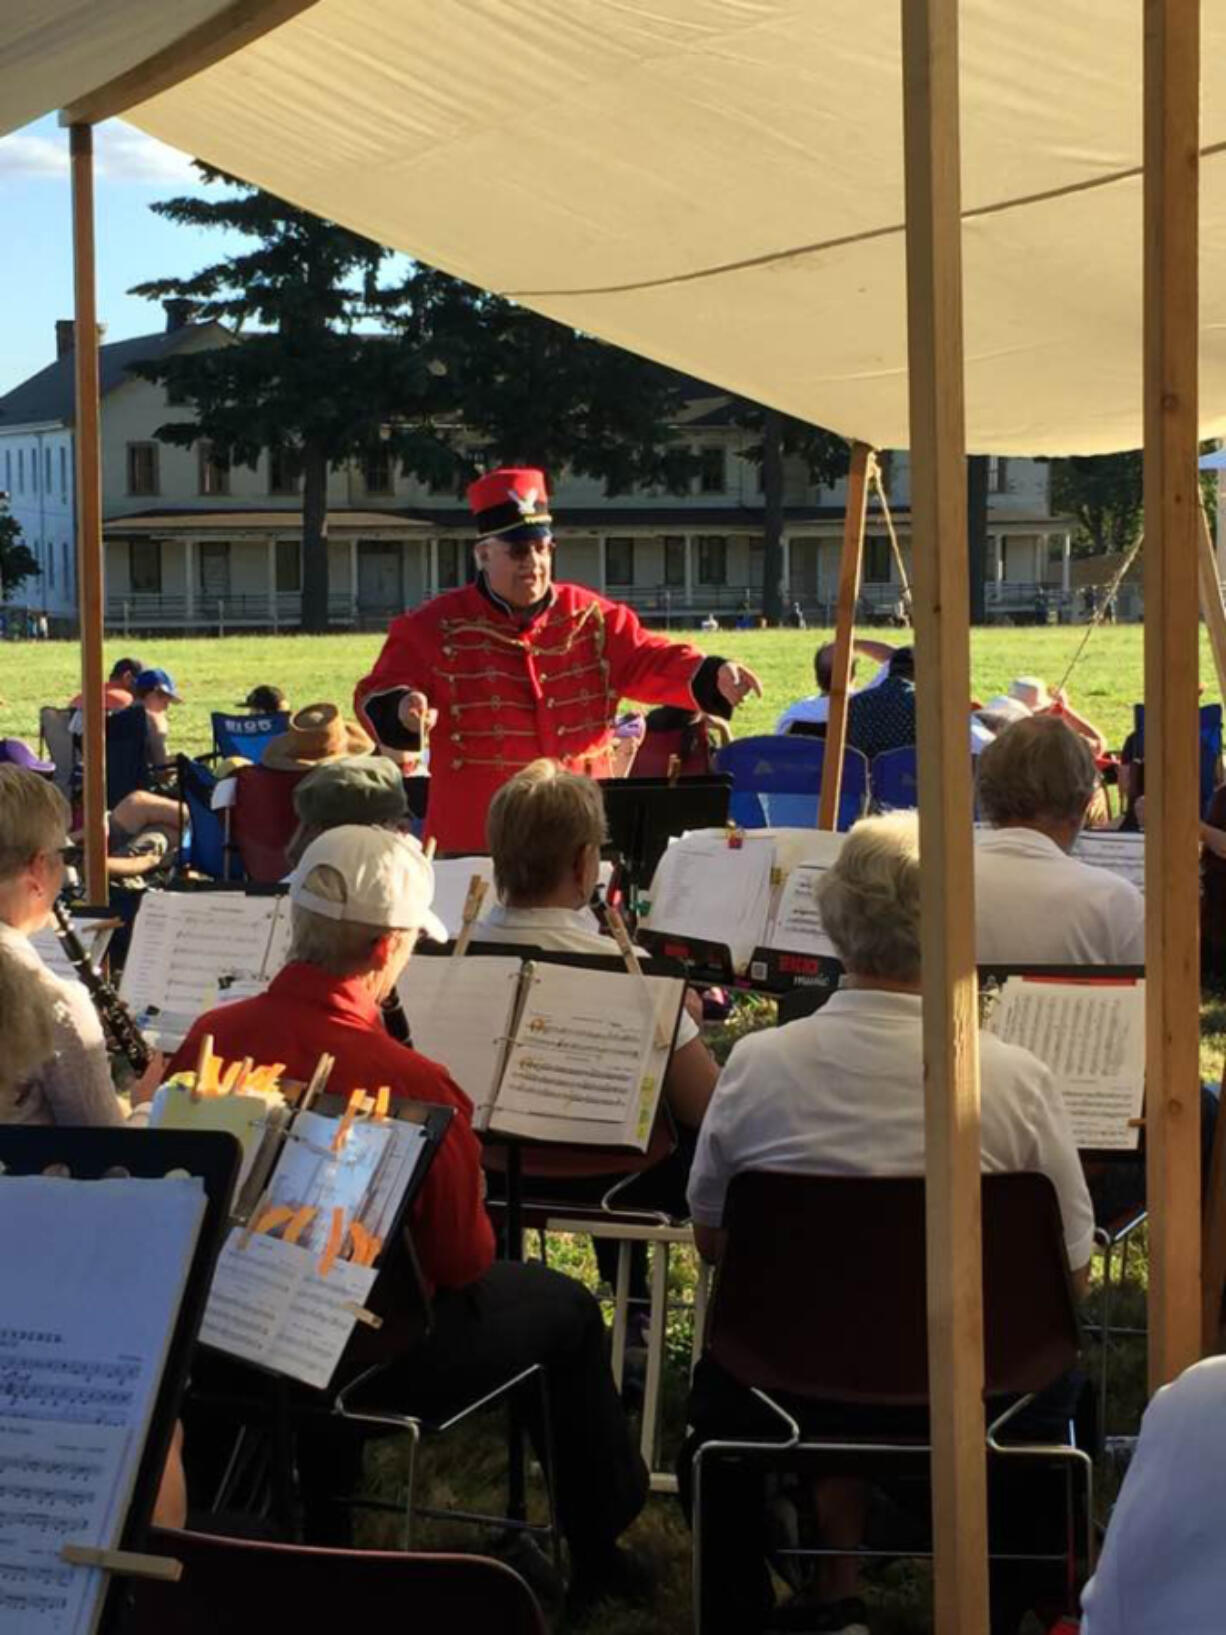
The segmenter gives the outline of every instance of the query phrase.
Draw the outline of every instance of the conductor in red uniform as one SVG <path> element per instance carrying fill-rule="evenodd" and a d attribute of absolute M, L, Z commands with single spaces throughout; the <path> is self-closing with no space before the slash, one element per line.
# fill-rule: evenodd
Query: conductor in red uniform
<path fill-rule="evenodd" d="M 382 745 L 401 751 L 419 749 L 424 720 L 429 737 L 431 783 L 428 830 L 444 853 L 484 851 L 486 811 L 495 791 L 529 761 L 547 756 L 573 771 L 608 776 L 612 749 L 611 724 L 621 697 L 725 716 L 750 692 L 762 692 L 755 676 L 745 668 L 645 630 L 633 611 L 581 586 L 552 583 L 554 543 L 544 474 L 536 469 L 505 468 L 478 478 L 467 491 L 478 533 L 476 583 L 442 594 L 394 620 L 375 668 L 356 688 L 355 711 Z"/>

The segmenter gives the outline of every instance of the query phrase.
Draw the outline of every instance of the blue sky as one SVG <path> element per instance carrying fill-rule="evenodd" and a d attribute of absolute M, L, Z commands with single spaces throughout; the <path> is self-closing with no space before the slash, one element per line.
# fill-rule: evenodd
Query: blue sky
<path fill-rule="evenodd" d="M 0 394 L 53 360 L 55 320 L 72 316 L 71 209 L 66 133 L 50 115 L 0 140 L 0 214 L 5 252 L 0 258 Z M 164 319 L 159 305 L 127 296 L 130 286 L 150 278 L 191 272 L 245 243 L 235 235 L 176 226 L 158 219 L 148 207 L 154 201 L 197 190 L 189 158 L 114 120 L 96 132 L 96 223 L 99 317 L 107 325 L 107 338 L 116 340 L 161 329 Z"/>

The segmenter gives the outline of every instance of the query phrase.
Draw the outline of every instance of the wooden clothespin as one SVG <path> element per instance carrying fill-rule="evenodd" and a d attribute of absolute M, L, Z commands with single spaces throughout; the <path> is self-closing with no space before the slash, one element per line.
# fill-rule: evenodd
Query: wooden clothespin
<path fill-rule="evenodd" d="M 606 917 L 628 972 L 640 981 L 653 1015 L 656 1043 L 662 1049 L 667 1049 L 672 1041 L 660 1016 L 655 996 L 648 983 L 620 912 L 614 906 L 606 909 Z"/>
<path fill-rule="evenodd" d="M 348 1312 L 358 1321 L 377 1331 L 383 1326 L 383 1319 L 373 1312 L 361 1306 L 356 1301 L 343 1302 L 343 1309 Z"/>
<path fill-rule="evenodd" d="M 243 1058 L 237 1069 L 229 1088 L 229 1093 L 237 1095 L 242 1092 L 250 1080 L 254 1066 L 253 1058 L 248 1056 Z"/>
<path fill-rule="evenodd" d="M 387 1119 L 390 1102 L 390 1085 L 380 1085 L 376 1093 L 374 1108 L 372 1116 L 375 1122 L 380 1122 Z"/>
<path fill-rule="evenodd" d="M 337 1206 L 332 1209 L 331 1223 L 326 1245 L 318 1267 L 319 1276 L 324 1279 L 328 1276 L 340 1253 L 345 1238 L 344 1211 L 342 1207 Z"/>
<path fill-rule="evenodd" d="M 435 856 L 437 849 L 437 838 L 431 835 L 426 841 L 423 847 L 423 855 L 428 862 L 432 862 Z"/>
<path fill-rule="evenodd" d="M 282 1235 L 283 1241 L 289 1244 L 297 1244 L 318 1213 L 318 1207 L 305 1205 L 299 1208 L 293 1214 Z"/>
<path fill-rule="evenodd" d="M 464 957 L 472 938 L 476 921 L 489 884 L 481 875 L 473 874 L 470 881 L 462 915 L 462 927 L 453 951 L 453 957 Z"/>
<path fill-rule="evenodd" d="M 218 1094 L 224 1096 L 232 1094 L 242 1069 L 242 1062 L 234 1061 L 226 1067 L 218 1082 Z"/>
<path fill-rule="evenodd" d="M 669 756 L 666 775 L 668 786 L 674 787 L 680 774 L 682 762 L 680 756 L 674 753 Z"/>
<path fill-rule="evenodd" d="M 201 1039 L 198 1053 L 195 1080 L 191 1093 L 191 1099 L 195 1101 L 206 1092 L 206 1081 L 213 1067 L 213 1050 L 214 1042 L 213 1035 L 206 1033 Z"/>
<path fill-rule="evenodd" d="M 354 1122 L 363 1108 L 366 1100 L 364 1091 L 355 1088 L 350 1095 L 347 1106 L 332 1142 L 332 1151 L 338 1154 L 343 1150 Z"/>
<path fill-rule="evenodd" d="M 744 844 L 744 831 L 732 821 L 727 824 L 727 842 L 729 849 L 740 850 Z"/>
<path fill-rule="evenodd" d="M 334 1057 L 325 1051 L 320 1056 L 299 1104 L 299 1111 L 307 1112 L 325 1088 L 335 1063 Z"/>
<path fill-rule="evenodd" d="M 61 1546 L 60 1559 L 69 1565 L 98 1568 L 112 1573 L 167 1582 L 177 1582 L 182 1578 L 183 1564 L 175 1559 L 151 1554 L 67 1543 Z"/>

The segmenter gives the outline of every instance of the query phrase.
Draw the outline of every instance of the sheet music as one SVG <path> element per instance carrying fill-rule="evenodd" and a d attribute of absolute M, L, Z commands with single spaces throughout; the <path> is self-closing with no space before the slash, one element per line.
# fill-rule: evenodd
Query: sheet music
<path fill-rule="evenodd" d="M 988 1022 L 989 1030 L 1007 1042 L 1024 1046 L 1049 1067 L 1063 1096 L 1079 1148 L 1136 1149 L 1140 1133 L 1128 1123 L 1140 1116 L 1143 1104 L 1145 1048 L 1145 982 L 1078 983 L 1028 979 L 1009 976 Z"/>
<path fill-rule="evenodd" d="M 477 856 L 453 858 L 433 862 L 435 889 L 432 905 L 433 912 L 441 919 L 451 937 L 458 936 L 462 928 L 463 910 L 472 875 L 479 875 L 489 883 L 483 907 L 488 907 L 494 901 L 493 880 L 493 862 L 489 856 Z"/>
<path fill-rule="evenodd" d="M 311 1112 L 299 1113 L 268 1184 L 267 1206 L 311 1207 L 318 1211 L 298 1241 L 309 1250 L 321 1255 L 327 1241 L 334 1209 L 342 1209 L 346 1222 L 356 1219 L 366 1226 L 374 1204 L 380 1171 L 388 1157 L 396 1121 L 353 1121 L 340 1151 L 333 1151 L 333 1141 L 340 1127 L 340 1119 Z"/>
<path fill-rule="evenodd" d="M 234 1135 L 243 1150 L 235 1194 L 241 1193 L 270 1126 L 270 1114 L 277 1113 L 275 1124 L 278 1130 L 284 1119 L 282 1099 L 245 1094 L 194 1096 L 189 1088 L 181 1085 L 161 1085 L 156 1092 L 151 1105 L 148 1123 L 150 1128 L 165 1128 L 221 1131 Z"/>
<path fill-rule="evenodd" d="M 218 891 L 198 894 L 149 892 L 144 898 L 137 917 L 120 991 L 146 1035 L 162 1048 L 177 1048 L 197 1017 L 217 1004 L 224 990 L 235 981 L 252 982 L 262 978 L 280 898 Z"/>
<path fill-rule="evenodd" d="M 317 1252 L 262 1233 L 251 1236 L 242 1248 L 244 1231 L 234 1228 L 220 1256 L 200 1333 L 200 1341 L 321 1389 L 327 1388 L 357 1319 L 352 1307 L 364 1307 L 378 1272 L 337 1259 L 325 1279 L 319 1275 Z"/>
<path fill-rule="evenodd" d="M 785 881 L 765 946 L 776 950 L 838 959 L 838 953 L 824 929 L 816 896 L 817 885 L 827 871 L 825 865 L 806 865 L 794 868 Z"/>
<path fill-rule="evenodd" d="M 101 1609 L 105 1578 L 101 1570 L 65 1567 L 58 1558 L 64 1542 L 114 1548 L 119 1544 L 173 1329 L 205 1210 L 204 1192 L 195 1180 L 109 1180 L 82 1182 L 59 1178 L 0 1176 L 0 1238 L 11 1250 L 0 1258 L 0 1628 L 26 1635 L 89 1635 Z"/>
<path fill-rule="evenodd" d="M 518 956 L 481 955 L 458 958 L 419 956 L 410 960 L 396 985 L 410 1025 L 414 1047 L 423 1055 L 442 1064 L 473 1103 L 477 1117 L 489 1110 L 505 1054 L 523 962 Z"/>
<path fill-rule="evenodd" d="M 544 963 L 535 965 L 490 1121 L 491 1130 L 556 1141 L 646 1145 L 669 1053 L 655 1040 L 656 1014 L 675 1025 L 683 990 L 681 979 L 617 974 Z"/>
<path fill-rule="evenodd" d="M 1082 862 L 1107 869 L 1128 880 L 1143 892 L 1145 888 L 1145 838 L 1142 833 L 1106 830 L 1083 830 L 1073 847 L 1072 855 Z"/>
<path fill-rule="evenodd" d="M 49 926 L 33 934 L 29 940 L 46 966 L 56 975 L 67 982 L 76 982 L 81 980 L 77 971 L 68 958 L 63 945 L 54 928 Z M 101 917 L 73 917 L 73 927 L 95 967 L 99 964 L 104 955 L 111 933 L 109 925 L 105 930 L 99 928 L 106 923 Z"/>
<path fill-rule="evenodd" d="M 287 894 L 274 899 L 277 905 L 274 915 L 263 969 L 264 985 L 279 973 L 288 960 L 292 935 L 292 904 Z"/>
<path fill-rule="evenodd" d="M 729 947 L 736 970 L 744 970 L 753 952 L 765 935 L 771 895 L 771 875 L 775 860 L 774 842 L 747 835 L 740 848 L 730 847 L 723 833 L 704 831 L 689 835 L 668 848 L 657 868 L 650 892 L 650 911 L 644 923 L 651 930 L 702 939 Z"/>

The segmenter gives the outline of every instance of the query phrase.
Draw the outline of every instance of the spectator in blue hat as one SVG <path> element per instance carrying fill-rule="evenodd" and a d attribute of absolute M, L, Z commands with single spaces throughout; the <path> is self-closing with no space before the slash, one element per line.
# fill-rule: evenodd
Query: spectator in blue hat
<path fill-rule="evenodd" d="M 110 848 L 115 855 L 108 868 L 114 875 L 130 871 L 116 862 L 117 858 L 137 858 L 131 872 L 143 872 L 161 860 L 179 841 L 181 810 L 178 800 L 170 791 L 173 765 L 168 742 L 169 706 L 183 701 L 169 672 L 159 667 L 142 670 L 132 685 L 134 703 L 145 710 L 148 732 L 148 762 L 153 788 L 133 791 L 117 804 L 110 819 Z"/>

